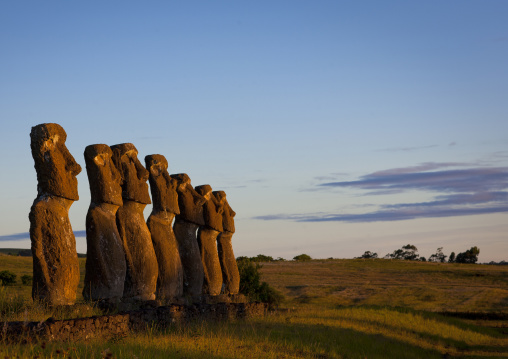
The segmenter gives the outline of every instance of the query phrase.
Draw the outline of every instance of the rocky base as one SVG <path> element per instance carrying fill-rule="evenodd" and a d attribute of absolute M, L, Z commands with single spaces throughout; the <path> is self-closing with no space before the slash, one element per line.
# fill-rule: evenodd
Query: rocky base
<path fill-rule="evenodd" d="M 258 317 L 266 314 L 268 304 L 259 302 L 249 303 L 227 303 L 223 302 L 211 304 L 203 303 L 191 305 L 172 305 L 134 310 L 116 314 L 66 320 L 56 320 L 52 318 L 39 322 L 6 322 L 0 323 L 0 341 L 7 342 L 18 342 L 25 343 L 39 340 L 52 341 L 85 341 L 97 338 L 104 340 L 125 337 L 132 331 L 142 331 L 154 325 L 159 328 L 166 328 L 172 325 L 182 324 L 194 320 L 228 320 L 240 318 Z"/>

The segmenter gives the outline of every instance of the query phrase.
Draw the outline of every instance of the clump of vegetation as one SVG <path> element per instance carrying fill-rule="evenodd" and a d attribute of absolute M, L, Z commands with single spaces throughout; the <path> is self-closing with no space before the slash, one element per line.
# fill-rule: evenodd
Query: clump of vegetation
<path fill-rule="evenodd" d="M 16 281 L 16 274 L 13 273 L 7 270 L 5 270 L 0 272 L 0 285 L 6 286 L 11 285 L 13 285 Z"/>
<path fill-rule="evenodd" d="M 26 286 L 31 286 L 33 281 L 33 276 L 27 275 L 23 275 L 21 278 L 22 284 Z"/>
<path fill-rule="evenodd" d="M 399 249 L 395 250 L 394 252 L 390 254 L 390 253 L 385 256 L 385 258 L 389 259 L 410 260 L 418 260 L 419 256 L 417 247 L 413 245 L 408 244 Z"/>
<path fill-rule="evenodd" d="M 443 254 L 442 249 L 443 251 L 443 247 L 439 247 L 438 249 L 437 247 L 436 253 L 431 255 L 429 258 L 429 262 L 437 262 L 444 263 L 446 260 L 447 256 Z"/>
<path fill-rule="evenodd" d="M 458 254 L 455 260 L 456 263 L 471 263 L 473 264 L 477 262 L 480 251 L 476 246 L 474 246 L 462 253 Z"/>
<path fill-rule="evenodd" d="M 284 299 L 283 295 L 265 282 L 261 282 L 259 270 L 262 266 L 258 263 L 246 257 L 237 257 L 237 263 L 240 275 L 240 293 L 241 293 L 247 296 L 252 300 L 269 303 L 270 306 L 275 307 L 279 305 Z"/>
<path fill-rule="evenodd" d="M 374 252 L 369 251 L 365 251 L 363 255 L 359 257 L 356 258 L 359 259 L 376 259 L 378 258 L 378 254 Z"/>
<path fill-rule="evenodd" d="M 305 254 L 302 254 L 298 255 L 294 257 L 293 256 L 293 260 L 298 261 L 310 261 L 312 259 L 309 255 Z"/>

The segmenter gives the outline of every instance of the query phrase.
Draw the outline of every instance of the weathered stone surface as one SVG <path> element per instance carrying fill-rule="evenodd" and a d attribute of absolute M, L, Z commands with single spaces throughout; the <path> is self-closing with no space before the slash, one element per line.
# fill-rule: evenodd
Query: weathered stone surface
<path fill-rule="evenodd" d="M 195 188 L 198 193 L 206 199 L 203 208 L 205 224 L 198 229 L 197 239 L 200 250 L 201 259 L 203 263 L 205 280 L 204 279 L 203 293 L 215 296 L 220 294 L 222 287 L 222 275 L 217 248 L 217 237 L 222 229 L 222 213 L 223 209 L 221 204 L 212 193 L 212 189 L 210 185 L 202 185 Z"/>
<path fill-rule="evenodd" d="M 205 223 L 203 216 L 203 205 L 206 200 L 192 187 L 190 178 L 187 174 L 183 173 L 179 174 L 174 174 L 170 176 L 177 180 L 178 185 L 177 189 L 178 195 L 178 202 L 180 213 L 177 217 L 178 217 L 182 220 L 188 221 L 198 225 L 204 225 Z"/>
<path fill-rule="evenodd" d="M 225 191 L 214 191 L 213 193 L 217 200 L 221 203 L 223 207 L 222 218 L 223 227 L 223 231 L 228 232 L 234 233 L 235 231 L 234 218 L 236 214 L 230 206 L 227 200 Z"/>
<path fill-rule="evenodd" d="M 232 239 L 233 233 L 229 232 L 221 232 L 217 238 L 217 243 L 218 253 L 224 285 L 224 293 L 233 295 L 239 293 L 240 277 L 238 268 L 234 254 L 232 243 Z"/>
<path fill-rule="evenodd" d="M 81 172 L 81 167 L 76 162 L 65 145 L 66 133 L 60 125 L 51 123 L 33 126 L 30 134 L 32 155 L 34 159 L 38 182 L 38 195 L 33 204 L 29 215 L 31 244 L 33 257 L 33 278 L 32 297 L 52 305 L 61 305 L 74 304 L 76 297 L 76 292 L 79 281 L 79 266 L 75 239 L 68 216 L 69 209 L 73 202 L 79 199 L 76 176 Z"/>
<path fill-rule="evenodd" d="M 86 229 L 87 251 L 86 268 L 83 293 L 83 297 L 87 300 L 97 301 L 118 302 L 123 294 L 126 271 L 125 255 L 121 239 L 116 224 L 116 212 L 123 203 L 122 198 L 121 177 L 112 160 L 112 150 L 106 144 L 97 144 L 86 147 L 84 154 L 91 194 L 91 202 L 86 219 Z"/>
<path fill-rule="evenodd" d="M 143 211 L 146 205 L 151 203 L 147 183 L 149 173 L 138 160 L 137 151 L 131 142 L 112 146 L 114 164 L 122 176 L 122 191 L 123 205 L 117 210 L 117 224 L 120 236 L 122 240 L 127 265 L 126 278 L 124 287 L 123 300 L 154 300 L 158 274 L 158 265 L 149 230 L 144 220 Z"/>
<path fill-rule="evenodd" d="M 204 275 L 204 271 L 196 235 L 197 228 L 201 225 L 204 225 L 203 210 L 203 205 L 206 200 L 198 193 L 194 189 L 191 184 L 191 180 L 187 174 L 182 173 L 171 175 L 177 182 L 178 202 L 180 213 L 176 217 L 173 228 L 177 242 L 184 273 L 184 294 L 197 300 L 202 294 Z"/>
<path fill-rule="evenodd" d="M 153 209 L 147 221 L 147 224 L 151 234 L 153 246 L 157 257 L 158 267 L 157 292 L 157 299 L 165 301 L 170 301 L 183 296 L 183 269 L 178 248 L 175 235 L 173 231 L 172 224 L 175 214 L 179 213 L 177 188 L 178 184 L 176 180 L 171 178 L 167 170 L 168 164 L 164 156 L 160 155 L 150 155 L 145 157 L 146 168 L 149 170 L 149 179 L 153 202 Z"/>
<path fill-rule="evenodd" d="M 218 236 L 217 241 L 218 254 L 222 270 L 224 285 L 224 292 L 227 294 L 239 294 L 240 277 L 235 257 L 233 250 L 232 241 L 233 232 L 235 231 L 234 220 L 235 213 L 232 209 L 227 201 L 225 191 L 215 191 L 213 193 L 217 200 L 223 204 L 223 227 L 224 231 Z"/>
<path fill-rule="evenodd" d="M 178 245 L 179 252 L 183 269 L 183 281 L 184 295 L 189 296 L 195 300 L 198 300 L 202 294 L 204 278 L 204 271 L 202 262 L 200 256 L 200 252 L 196 236 L 198 225 L 181 219 L 177 215 L 175 221 L 173 228 Z"/>

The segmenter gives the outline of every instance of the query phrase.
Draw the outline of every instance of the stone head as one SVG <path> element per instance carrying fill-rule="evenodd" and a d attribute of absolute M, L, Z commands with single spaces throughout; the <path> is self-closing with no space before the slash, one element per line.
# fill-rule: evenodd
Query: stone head
<path fill-rule="evenodd" d="M 149 172 L 149 180 L 154 209 L 161 211 L 164 211 L 176 214 L 180 214 L 178 203 L 178 195 L 176 191 L 176 188 L 178 184 L 176 179 L 171 178 L 167 170 L 168 168 L 168 163 L 165 157 L 159 154 L 153 154 L 145 157 L 146 168 Z"/>
<path fill-rule="evenodd" d="M 150 204 L 151 202 L 149 194 L 147 181 L 149 176 L 149 173 L 140 162 L 137 156 L 138 152 L 135 146 L 131 143 L 124 143 L 111 146 L 113 153 L 113 161 L 122 178 L 122 198 L 125 200 L 129 200 L 144 204 Z"/>
<path fill-rule="evenodd" d="M 236 214 L 230 206 L 226 198 L 226 193 L 223 191 L 214 191 L 213 194 L 218 201 L 223 204 L 224 210 L 222 214 L 222 222 L 224 231 L 233 233 L 235 232 L 234 217 Z"/>
<path fill-rule="evenodd" d="M 213 194 L 218 201 L 222 203 L 224 203 L 226 200 L 226 193 L 223 191 L 213 191 Z"/>
<path fill-rule="evenodd" d="M 87 174 L 88 176 L 92 202 L 97 204 L 102 203 L 107 203 L 121 206 L 123 204 L 122 197 L 121 176 L 114 164 L 112 159 L 113 153 L 110 147 L 104 144 L 94 144 L 86 147 L 84 152 Z"/>
<path fill-rule="evenodd" d="M 212 195 L 212 189 L 210 185 L 206 184 L 204 185 L 196 186 L 195 188 L 196 192 L 197 192 L 207 200 L 211 200 L 210 199 Z"/>
<path fill-rule="evenodd" d="M 178 174 L 174 174 L 170 176 L 176 180 L 177 180 L 178 186 L 178 190 L 184 192 L 182 191 L 188 190 L 189 187 L 192 188 L 190 177 L 186 174 L 184 173 L 180 173 Z"/>
<path fill-rule="evenodd" d="M 59 125 L 55 123 L 47 123 L 32 127 L 30 135 L 31 139 L 31 150 L 35 165 L 38 182 L 38 195 L 48 194 L 69 199 L 74 201 L 79 199 L 77 181 L 76 177 L 81 171 L 81 167 L 70 153 L 65 144 L 67 135 L 64 129 Z"/>

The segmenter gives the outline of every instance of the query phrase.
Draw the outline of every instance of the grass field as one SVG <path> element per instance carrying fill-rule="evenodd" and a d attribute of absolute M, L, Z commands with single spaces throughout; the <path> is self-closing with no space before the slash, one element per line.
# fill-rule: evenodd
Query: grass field
<path fill-rule="evenodd" d="M 410 358 L 508 358 L 508 322 L 504 320 L 469 320 L 444 316 L 438 312 L 463 312 L 508 313 L 508 268 L 503 266 L 444 264 L 382 260 L 314 260 L 309 262 L 279 262 L 263 263 L 262 278 L 283 293 L 286 299 L 282 310 L 262 318 L 213 323 L 197 322 L 176 328 L 160 329 L 155 325 L 147 332 L 112 341 L 101 341 L 90 343 L 36 343 L 0 346 L 0 357 L 100 358 L 105 357 L 132 358 Z M 0 270 L 9 270 L 18 274 L 17 286 L 0 287 L 0 320 L 43 320 L 50 316 L 92 315 L 95 309 L 82 305 L 75 313 L 52 313 L 50 309 L 37 307 L 29 301 L 30 287 L 21 285 L 20 276 L 31 273 L 31 258 L 0 255 Z M 80 259 L 82 271 L 85 261 Z"/>

